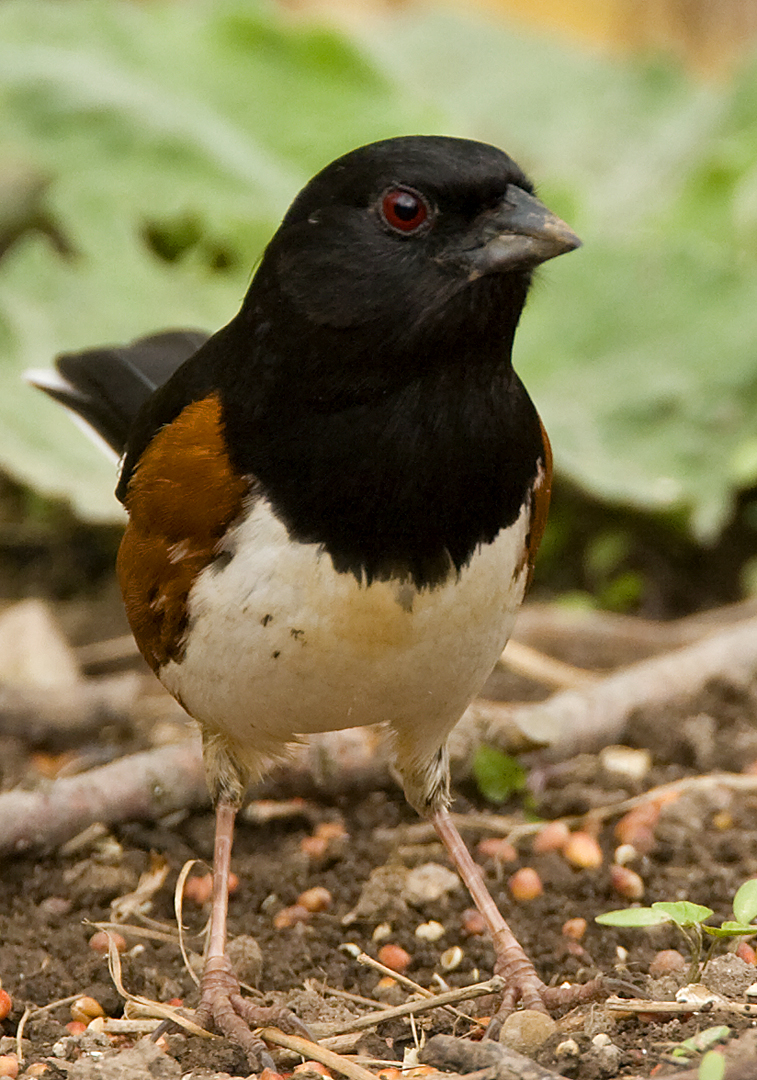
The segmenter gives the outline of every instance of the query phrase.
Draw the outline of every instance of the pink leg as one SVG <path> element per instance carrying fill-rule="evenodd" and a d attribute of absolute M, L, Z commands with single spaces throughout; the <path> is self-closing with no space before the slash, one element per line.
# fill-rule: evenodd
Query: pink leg
<path fill-rule="evenodd" d="M 490 1026 L 488 1034 L 493 1035 L 499 1030 L 501 1023 L 520 1000 L 524 1008 L 545 1012 L 558 1007 L 595 999 L 600 991 L 599 980 L 564 988 L 546 986 L 538 976 L 531 962 L 513 934 L 493 900 L 486 886 L 480 869 L 473 859 L 446 809 L 435 811 L 431 818 L 433 825 L 484 920 L 492 938 L 496 957 L 494 971 L 507 981 L 501 1005 Z"/>
<path fill-rule="evenodd" d="M 210 937 L 201 986 L 201 997 L 196 1017 L 198 1023 L 205 1026 L 213 1026 L 243 1048 L 254 1071 L 266 1066 L 275 1070 L 275 1066 L 262 1041 L 253 1034 L 252 1028 L 266 1026 L 280 1027 L 288 1032 L 311 1038 L 306 1028 L 289 1010 L 275 1007 L 267 1008 L 255 1005 L 241 996 L 239 983 L 234 974 L 226 953 L 226 930 L 228 903 L 228 885 L 233 835 L 237 806 L 221 799 L 216 806 L 216 824 L 213 869 L 213 889 Z"/>

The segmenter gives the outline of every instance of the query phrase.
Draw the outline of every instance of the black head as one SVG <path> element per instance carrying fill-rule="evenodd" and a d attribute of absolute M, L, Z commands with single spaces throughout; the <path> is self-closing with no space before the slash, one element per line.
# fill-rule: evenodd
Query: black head
<path fill-rule="evenodd" d="M 467 335 L 476 334 L 475 322 L 486 323 L 486 331 L 507 353 L 527 292 L 534 265 L 579 245 L 573 232 L 534 198 L 532 183 L 508 155 L 492 146 L 468 140 L 438 136 L 408 136 L 375 143 L 357 149 L 334 161 L 313 178 L 293 202 L 267 251 L 247 304 L 253 306 L 260 286 L 277 287 L 294 316 L 303 316 L 312 324 L 337 330 L 370 329 L 370 338 L 390 348 L 394 342 L 419 363 L 429 346 L 438 355 L 439 335 L 450 341 L 462 324 Z M 479 320 L 471 320 L 472 310 L 489 296 L 495 310 L 479 312 Z"/>

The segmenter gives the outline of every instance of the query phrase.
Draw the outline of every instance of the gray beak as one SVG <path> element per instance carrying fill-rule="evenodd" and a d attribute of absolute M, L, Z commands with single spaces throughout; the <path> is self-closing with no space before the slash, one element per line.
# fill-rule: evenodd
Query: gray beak
<path fill-rule="evenodd" d="M 507 187 L 505 196 L 501 203 L 480 220 L 479 227 L 480 245 L 458 253 L 469 266 L 471 280 L 487 274 L 507 272 L 518 269 L 527 269 L 581 246 L 581 241 L 565 222 L 552 213 L 536 198 L 512 183 Z"/>

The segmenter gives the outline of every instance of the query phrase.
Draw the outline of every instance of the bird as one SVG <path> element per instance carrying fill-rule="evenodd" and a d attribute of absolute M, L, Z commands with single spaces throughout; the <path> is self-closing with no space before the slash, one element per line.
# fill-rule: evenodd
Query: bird
<path fill-rule="evenodd" d="M 409 803 L 433 825 L 486 922 L 505 987 L 496 1023 L 519 1003 L 542 1012 L 590 996 L 592 987 L 546 988 L 496 906 L 451 817 L 447 737 L 501 655 L 529 581 L 547 517 L 552 469 L 550 443 L 535 407 L 511 363 L 514 338 L 537 265 L 581 246 L 577 235 L 536 197 L 533 182 L 502 149 L 473 140 L 439 135 L 406 135 L 363 145 L 327 165 L 297 194 L 262 256 L 238 314 L 213 335 L 187 330 L 162 331 L 127 344 L 60 355 L 54 373 L 30 378 L 93 430 L 121 462 L 116 494 L 129 514 L 116 563 L 126 611 L 138 647 L 156 676 L 201 727 L 206 775 L 215 810 L 212 916 L 197 1018 L 237 1041 L 257 1066 L 271 1061 L 253 1028 L 273 1016 L 243 998 L 226 953 L 227 888 L 235 817 L 248 787 L 308 733 L 383 723 L 391 735 L 395 765 Z M 276 1020 L 297 1028 L 296 1017 L 277 1015 Z"/>

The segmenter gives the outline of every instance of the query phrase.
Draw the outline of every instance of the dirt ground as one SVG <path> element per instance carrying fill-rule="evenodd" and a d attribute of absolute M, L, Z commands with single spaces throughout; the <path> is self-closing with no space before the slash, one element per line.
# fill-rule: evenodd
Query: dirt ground
<path fill-rule="evenodd" d="M 671 1001 L 684 981 L 683 971 L 652 978 L 663 949 L 690 955 L 680 933 L 670 927 L 621 931 L 595 924 L 595 915 L 633 902 L 686 899 L 711 906 L 719 919 L 730 917 L 732 896 L 743 881 L 757 875 L 757 792 L 738 792 L 716 782 L 683 791 L 674 801 L 648 801 L 642 823 L 603 808 L 672 781 L 723 770 L 741 774 L 757 761 L 756 702 L 710 686 L 706 698 L 685 714 L 639 718 L 636 742 L 649 750 L 649 764 L 637 755 L 628 767 L 601 753 L 548 765 L 533 757 L 528 790 L 495 809 L 469 781 L 457 789 L 456 812 L 493 811 L 516 823 L 570 816 L 570 827 L 597 838 L 602 856 L 570 862 L 564 851 L 534 851 L 534 835 L 519 837 L 512 852 L 491 849 L 495 833 L 485 819 L 464 831 L 500 907 L 546 982 L 583 982 L 602 974 L 609 994 Z M 359 962 L 341 947 L 350 942 L 374 958 L 385 945 L 398 945 L 410 956 L 404 974 L 425 988 L 460 987 L 490 977 L 493 951 L 470 917 L 470 899 L 442 872 L 415 872 L 428 864 L 448 867 L 441 847 L 393 787 L 318 799 L 257 803 L 238 829 L 233 864 L 239 882 L 230 899 L 230 932 L 240 975 L 267 1002 L 287 1002 L 316 1034 L 372 1009 L 361 997 L 390 1006 L 408 1000 L 412 991 Z M 122 985 L 132 994 L 163 1002 L 196 1003 L 196 990 L 177 945 L 172 892 L 186 860 L 211 860 L 213 824 L 209 810 L 179 812 L 160 822 L 135 822 L 88 832 L 52 854 L 4 859 L 0 884 L 0 977 L 14 1004 L 0 1027 L 0 1058 L 17 1050 L 16 1035 L 23 1013 L 78 994 L 94 997 L 108 1018 L 124 1016 L 124 1002 L 108 972 L 107 957 L 90 946 L 95 924 L 113 918 L 112 902 L 132 892 L 155 858 L 168 861 L 166 879 L 141 911 L 123 918 Z M 170 1033 L 156 1047 L 139 1042 L 140 1035 L 76 1029 L 69 1002 L 31 1015 L 24 1023 L 22 1076 L 86 1078 L 247 1076 L 244 1055 L 226 1040 Z M 520 1046 L 554 1074 L 588 1080 L 601 1077 L 667 1075 L 698 1056 L 676 1058 L 675 1047 L 705 1029 L 724 1024 L 731 1041 L 749 1032 L 753 1020 L 736 1012 L 612 1013 L 601 1002 L 559 1019 L 557 1029 L 539 1046 Z M 110 729 L 63 754 L 29 746 L 18 734 L 0 738 L 3 783 L 33 788 L 48 784 L 59 769 L 69 772 L 151 744 L 147 729 L 137 724 L 127 737 Z M 482 1025 L 438 1009 L 415 1019 L 388 1018 L 355 1037 L 348 1049 L 376 1074 L 438 1032 L 478 1039 Z M 743 1003 L 757 971 L 726 943 L 706 970 L 704 982 L 731 1001 Z M 60 608 L 63 624 L 76 644 L 123 630 L 110 595 L 89 626 L 85 606 Z M 199 895 L 183 904 L 189 951 L 199 952 L 208 906 Z M 510 878 L 519 867 L 534 868 L 544 888 L 540 896 L 518 902 L 511 893 Z M 315 886 L 325 889 L 323 909 L 299 918 L 281 913 Z M 465 1002 L 459 1009 L 471 1017 L 488 1016 L 497 1005 L 491 996 Z M 495 690 L 504 697 L 529 694 L 526 684 L 501 676 Z M 607 643 L 599 656 L 582 655 L 584 666 L 606 667 L 631 657 L 607 655 Z M 302 1058 L 272 1047 L 278 1069 L 287 1074 Z M 639 877 L 618 884 L 617 858 Z M 260 967 L 247 935 L 256 939 L 264 959 Z M 616 853 L 630 834 L 633 850 Z"/>

